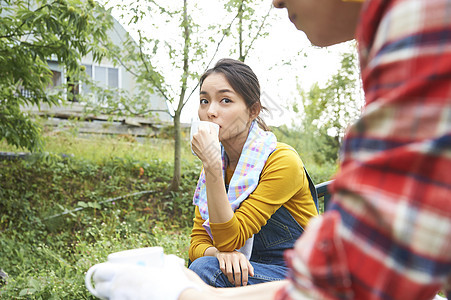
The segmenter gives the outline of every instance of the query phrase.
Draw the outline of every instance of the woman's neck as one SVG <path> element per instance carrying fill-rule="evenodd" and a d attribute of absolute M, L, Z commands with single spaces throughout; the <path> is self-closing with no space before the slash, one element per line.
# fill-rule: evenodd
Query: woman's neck
<path fill-rule="evenodd" d="M 227 155 L 228 161 L 228 167 L 234 170 L 235 170 L 241 155 L 244 146 L 248 137 L 251 124 L 249 123 L 245 130 L 240 134 L 235 136 L 235 137 L 221 142 Z"/>
<path fill-rule="evenodd" d="M 228 163 L 227 166 L 234 171 L 238 163 L 243 148 L 246 140 L 244 140 L 240 142 L 236 141 L 230 142 L 231 141 L 224 142 L 222 143 L 223 147 L 228 159 Z"/>

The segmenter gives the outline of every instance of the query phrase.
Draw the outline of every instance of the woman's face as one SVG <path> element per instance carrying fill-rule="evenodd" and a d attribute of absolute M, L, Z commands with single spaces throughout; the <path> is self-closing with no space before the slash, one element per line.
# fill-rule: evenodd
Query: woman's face
<path fill-rule="evenodd" d="M 327 46 L 353 39 L 355 32 L 361 7 L 361 3 L 351 2 L 344 2 L 341 0 L 273 0 L 273 5 L 277 8 L 286 8 L 288 13 L 288 17 L 298 30 L 303 31 L 314 45 L 321 46 Z"/>
<path fill-rule="evenodd" d="M 220 125 L 219 136 L 219 141 L 224 143 L 228 141 L 232 142 L 235 140 L 246 140 L 249 128 L 252 120 L 249 110 L 246 105 L 245 101 L 231 86 L 224 75 L 221 73 L 212 73 L 205 78 L 200 90 L 200 103 L 198 111 L 199 119 L 203 121 L 209 121 Z"/>

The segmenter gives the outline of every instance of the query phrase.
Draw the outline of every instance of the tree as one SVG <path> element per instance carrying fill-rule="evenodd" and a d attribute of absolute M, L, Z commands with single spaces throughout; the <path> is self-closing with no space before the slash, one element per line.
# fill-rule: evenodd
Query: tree
<path fill-rule="evenodd" d="M 230 12 L 235 11 L 237 12 L 236 18 L 238 19 L 236 27 L 236 34 L 234 29 L 231 34 L 234 35 L 234 40 L 236 40 L 238 51 L 236 49 L 232 49 L 232 53 L 238 54 L 238 60 L 244 62 L 258 37 L 265 37 L 268 33 L 266 30 L 269 24 L 267 21 L 273 6 L 269 4 L 269 8 L 263 16 L 259 12 L 262 10 L 260 6 L 265 3 L 261 1 L 247 0 L 230 0 L 225 4 L 225 8 Z"/>
<path fill-rule="evenodd" d="M 120 49 L 112 44 L 105 45 L 117 63 L 125 67 L 130 73 L 134 74 L 141 85 L 142 94 L 133 98 L 120 96 L 122 100 L 106 97 L 104 102 L 97 105 L 111 108 L 122 102 L 122 108 L 127 105 L 129 112 L 140 113 L 151 112 L 152 108 L 146 106 L 144 101 L 140 101 L 145 93 L 152 92 L 162 95 L 172 107 L 172 113 L 174 129 L 174 171 L 169 190 L 174 191 L 178 190 L 181 178 L 181 147 L 182 143 L 180 118 L 183 110 L 193 92 L 197 89 L 199 77 L 211 65 L 223 42 L 229 35 L 232 27 L 240 12 L 233 12 L 234 17 L 229 19 L 226 24 L 219 25 L 215 24 L 206 27 L 202 27 L 195 22 L 193 12 L 200 9 L 184 0 L 181 7 L 173 3 L 166 3 L 162 5 L 153 0 L 146 0 L 140 2 L 125 5 L 121 4 L 115 6 L 121 13 L 121 18 L 136 34 L 136 43 L 131 37 L 126 41 L 123 48 L 128 50 L 124 54 Z M 252 47 L 255 36 L 242 54 L 244 58 Z M 247 18 L 243 8 L 241 15 L 243 20 Z M 220 28 L 220 35 L 215 32 L 216 28 Z M 216 41 L 212 36 L 222 36 Z M 245 8 L 250 11 L 250 6 Z"/>
<path fill-rule="evenodd" d="M 296 115 L 291 127 L 284 125 L 272 129 L 279 140 L 292 146 L 297 150 L 315 182 L 323 182 L 331 179 L 338 167 L 338 156 L 340 144 L 348 125 L 359 117 L 363 99 L 355 50 L 354 46 L 350 51 L 342 54 L 340 67 L 323 86 L 317 83 L 312 85 L 307 91 L 302 89 L 298 83 L 298 89 L 301 100 L 292 103 L 292 109 Z"/>
<path fill-rule="evenodd" d="M 326 82 L 325 87 L 321 87 L 318 83 L 312 85 L 308 92 L 304 91 L 298 86 L 302 101 L 302 108 L 299 107 L 297 103 L 293 103 L 293 108 L 296 113 L 303 114 L 299 117 L 302 121 L 294 125 L 302 134 L 302 139 L 307 152 L 311 154 L 316 163 L 321 164 L 328 162 L 333 163 L 337 162 L 340 144 L 347 127 L 359 116 L 363 101 L 357 61 L 355 50 L 353 49 L 349 52 L 342 53 L 340 69 Z"/>
<path fill-rule="evenodd" d="M 64 102 L 65 90 L 48 89 L 52 86 L 52 74 L 47 60 L 52 59 L 64 67 L 71 78 L 76 78 L 80 72 L 80 58 L 90 52 L 93 56 L 94 60 L 99 61 L 105 54 L 106 49 L 96 46 L 108 38 L 105 33 L 112 23 L 109 12 L 104 10 L 92 0 L 87 1 L 77 0 L 3 0 L 0 10 L 0 137 L 5 139 L 10 144 L 33 151 L 41 147 L 40 129 L 29 117 L 20 110 L 23 105 L 39 105 L 43 103 L 54 105 Z"/>
<path fill-rule="evenodd" d="M 182 7 L 169 4 L 164 7 L 152 0 L 149 0 L 125 5 L 121 4 L 114 6 L 122 12 L 121 17 L 137 33 L 138 41 L 133 40 L 131 36 L 125 41 L 122 49 L 111 43 L 105 44 L 109 51 L 110 57 L 117 63 L 125 67 L 129 72 L 135 76 L 140 86 L 141 94 L 132 96 L 118 95 L 123 99 L 119 101 L 117 97 L 102 98 L 103 102 L 98 102 L 98 105 L 110 108 L 120 103 L 132 114 L 144 114 L 153 110 L 145 102 L 150 93 L 158 93 L 172 105 L 173 110 L 172 114 L 174 127 L 174 172 L 172 182 L 168 189 L 174 191 L 179 189 L 181 178 L 181 146 L 182 142 L 180 116 L 186 101 L 189 82 L 198 79 L 200 73 L 190 70 L 191 64 L 195 61 L 201 61 L 204 51 L 199 42 L 192 37 L 197 27 L 189 13 L 188 1 L 184 0 Z M 156 33 L 164 31 L 159 27 L 166 26 L 170 27 L 169 31 L 173 31 L 175 35 L 160 35 Z M 142 28 L 142 23 L 147 20 L 151 20 L 150 24 L 146 23 L 146 30 L 136 29 L 134 27 Z"/>

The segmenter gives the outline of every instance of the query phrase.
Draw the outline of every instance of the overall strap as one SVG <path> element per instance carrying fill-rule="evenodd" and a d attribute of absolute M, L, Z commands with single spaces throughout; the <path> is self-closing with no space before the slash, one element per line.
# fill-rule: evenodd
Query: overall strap
<path fill-rule="evenodd" d="M 314 202 L 318 213 L 319 213 L 318 198 L 318 197 L 315 185 L 314 185 L 313 181 L 309 175 L 304 165 L 304 170 L 308 180 L 309 184 L 309 188 Z"/>
<path fill-rule="evenodd" d="M 315 185 L 313 182 L 304 165 L 303 168 L 304 170 L 309 183 L 309 188 L 314 202 L 318 213 L 319 213 L 318 197 Z M 291 146 L 286 144 L 284 144 L 285 148 L 294 151 L 300 158 L 300 156 L 296 150 Z M 270 155 L 279 149 L 281 149 L 284 147 L 280 147 L 273 150 Z"/>

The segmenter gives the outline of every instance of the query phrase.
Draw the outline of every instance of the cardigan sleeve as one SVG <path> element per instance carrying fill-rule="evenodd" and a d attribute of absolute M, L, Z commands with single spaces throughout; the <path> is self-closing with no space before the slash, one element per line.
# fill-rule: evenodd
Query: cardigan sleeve
<path fill-rule="evenodd" d="M 214 246 L 212 240 L 202 225 L 204 221 L 201 216 L 198 206 L 195 206 L 195 213 L 194 224 L 192 229 L 190 245 L 189 250 L 189 260 L 193 261 L 198 258 L 203 256 L 206 249 Z"/>

